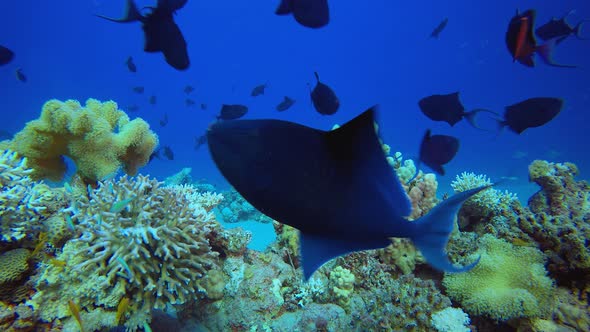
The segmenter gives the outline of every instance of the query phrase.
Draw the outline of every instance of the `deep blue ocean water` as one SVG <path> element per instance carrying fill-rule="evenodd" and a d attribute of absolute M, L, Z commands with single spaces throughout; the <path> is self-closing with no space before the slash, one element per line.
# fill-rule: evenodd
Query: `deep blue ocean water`
<path fill-rule="evenodd" d="M 428 127 L 435 133 L 454 135 L 462 141 L 458 155 L 447 167 L 447 175 L 439 178 L 439 193 L 450 191 L 449 182 L 463 170 L 487 174 L 495 180 L 502 176 L 514 176 L 519 179 L 503 185 L 524 200 L 537 188 L 527 180 L 527 165 L 534 159 L 575 162 L 580 168 L 582 178 L 590 178 L 590 159 L 587 146 L 590 136 L 588 115 L 590 99 L 590 42 L 570 38 L 558 46 L 555 57 L 559 62 L 580 65 L 575 69 L 548 67 L 538 60 L 535 69 L 513 63 L 504 41 L 507 24 L 517 9 L 537 9 L 537 25 L 576 8 L 570 18 L 573 23 L 590 18 L 590 1 L 396 1 L 384 0 L 362 1 L 330 1 L 331 21 L 327 27 L 315 30 L 300 26 L 292 18 L 273 15 L 278 1 L 191 1 L 177 13 L 176 20 L 187 40 L 192 64 L 187 71 L 176 71 L 165 63 L 161 54 L 143 53 L 143 35 L 139 23 L 117 24 L 98 18 L 92 14 L 122 16 L 125 0 L 77 0 L 43 1 L 0 1 L 0 44 L 16 51 L 14 62 L 0 68 L 0 109 L 3 116 L 0 129 L 16 133 L 30 120 L 37 118 L 44 102 L 53 98 L 115 100 L 125 112 L 130 105 L 140 105 L 140 110 L 128 115 L 145 119 L 159 135 L 161 145 L 170 145 L 175 153 L 174 161 L 156 160 L 140 171 L 162 178 L 187 167 L 193 167 L 193 178 L 204 178 L 224 186 L 224 181 L 211 160 L 205 146 L 194 151 L 194 137 L 203 134 L 218 112 L 222 103 L 242 103 L 251 107 L 246 119 L 263 118 L 284 119 L 327 130 L 335 123 L 344 123 L 372 105 L 380 104 L 380 128 L 384 141 L 408 157 L 416 156 L 420 139 Z M 429 121 L 420 111 L 416 102 L 421 98 L 432 94 L 459 91 L 466 108 L 487 108 L 503 112 L 503 107 L 531 97 L 550 96 L 565 98 L 566 106 L 558 117 L 545 126 L 528 130 L 519 136 L 505 130 L 500 136 L 478 131 L 463 121 L 451 128 L 447 123 Z M 341 110 L 333 116 L 323 116 L 315 112 L 310 104 L 308 83 L 315 84 L 313 71 L 318 71 L 322 80 L 334 88 L 341 101 Z M 188 84 L 196 88 L 191 97 L 198 103 L 207 103 L 208 110 L 185 107 L 183 87 Z M 297 100 L 292 108 L 281 114 L 273 109 L 287 95 Z M 431 31 L 446 16 L 450 21 L 438 40 L 429 38 Z M 268 82 L 266 94 L 256 98 L 249 96 L 252 87 Z M 128 56 L 133 56 L 139 72 L 131 74 L 124 64 Z M 17 82 L 14 72 L 20 66 L 29 82 Z M 158 122 L 166 112 L 169 118 L 168 126 L 162 128 Z M 146 90 L 143 95 L 132 93 L 132 87 L 142 85 Z M 157 94 L 157 106 L 150 105 L 147 98 Z M 153 5 L 156 1 L 137 1 L 140 6 Z M 590 23 L 584 32 L 590 38 Z"/>

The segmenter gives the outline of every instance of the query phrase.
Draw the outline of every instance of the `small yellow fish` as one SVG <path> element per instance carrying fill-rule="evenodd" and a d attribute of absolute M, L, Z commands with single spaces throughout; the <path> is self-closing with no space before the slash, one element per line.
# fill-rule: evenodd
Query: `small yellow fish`
<path fill-rule="evenodd" d="M 72 315 L 76 320 L 79 326 L 81 332 L 84 332 L 83 326 L 80 314 L 80 307 L 76 303 L 71 300 L 68 301 L 69 309 Z"/>
<path fill-rule="evenodd" d="M 50 259 L 49 263 L 53 265 L 53 266 L 60 267 L 65 267 L 67 263 L 65 261 L 56 259 Z"/>
<path fill-rule="evenodd" d="M 47 240 L 47 233 L 45 232 L 40 232 L 39 235 L 36 246 L 31 254 L 31 258 L 32 257 L 39 253 L 43 249 L 45 248 Z"/>
<path fill-rule="evenodd" d="M 132 197 L 119 201 L 113 203 L 110 209 L 110 212 L 115 213 L 122 212 L 120 211 L 124 210 L 127 205 L 136 198 L 136 196 L 132 196 Z"/>
<path fill-rule="evenodd" d="M 122 317 L 123 317 L 129 306 L 129 302 L 130 302 L 129 298 L 125 297 L 123 298 L 122 298 L 117 307 L 116 318 L 116 323 L 119 324 Z"/>

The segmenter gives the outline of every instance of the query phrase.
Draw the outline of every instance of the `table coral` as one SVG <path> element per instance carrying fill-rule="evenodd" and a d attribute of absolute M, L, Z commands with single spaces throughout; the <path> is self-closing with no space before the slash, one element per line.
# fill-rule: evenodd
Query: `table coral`
<path fill-rule="evenodd" d="M 65 267 L 47 265 L 39 278 L 38 291 L 31 302 L 44 320 L 67 317 L 66 299 L 74 298 L 83 311 L 91 313 L 99 307 L 108 309 L 105 315 L 113 314 L 123 295 L 130 298 L 130 308 L 124 319 L 128 328 L 135 329 L 150 319 L 150 313 L 153 308 L 164 308 L 170 304 L 180 304 L 203 297 L 206 290 L 202 284 L 203 278 L 217 263 L 217 253 L 212 251 L 207 240 L 210 224 L 214 222 L 214 215 L 205 208 L 212 197 L 198 198 L 187 189 L 163 187 L 160 182 L 141 175 L 134 179 L 124 177 L 103 182 L 97 189 L 89 189 L 87 196 L 75 196 L 71 206 L 64 210 L 76 231 L 80 234 L 78 238 L 69 241 L 57 259 L 68 263 Z"/>
<path fill-rule="evenodd" d="M 44 104 L 39 119 L 28 122 L 24 129 L 17 133 L 12 141 L 1 143 L 29 159 L 29 166 L 35 170 L 31 175 L 34 179 L 42 179 L 61 180 L 66 170 L 65 156 L 71 158 L 77 166 L 77 172 L 87 183 L 93 183 L 108 176 L 122 167 L 125 172 L 134 176 L 140 167 L 147 163 L 150 155 L 158 143 L 158 138 L 146 122 L 139 118 L 132 120 L 122 111 L 117 109 L 117 104 L 112 101 L 102 103 L 94 99 L 88 99 L 84 108 L 78 101 L 70 100 L 66 101 L 50 100 Z"/>

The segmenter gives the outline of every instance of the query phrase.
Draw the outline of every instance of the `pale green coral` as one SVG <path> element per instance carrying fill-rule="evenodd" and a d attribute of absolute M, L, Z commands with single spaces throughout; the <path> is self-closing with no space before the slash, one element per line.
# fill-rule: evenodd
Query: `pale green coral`
<path fill-rule="evenodd" d="M 505 241 L 486 234 L 479 241 L 480 248 L 476 254 L 481 256 L 479 263 L 470 271 L 465 273 L 445 274 L 443 282 L 449 296 L 462 304 L 463 308 L 475 315 L 484 315 L 496 320 L 504 321 L 512 318 L 523 317 L 529 318 L 546 316 L 550 314 L 554 301 L 555 288 L 551 279 L 547 277 L 542 253 L 537 249 L 529 247 L 517 247 Z"/>
<path fill-rule="evenodd" d="M 491 209 L 496 212 L 498 212 L 508 207 L 513 201 L 518 200 L 517 195 L 506 190 L 503 192 L 493 188 L 489 188 L 471 197 L 467 202 L 472 202 L 481 207 Z M 483 186 L 491 185 L 492 183 L 490 179 L 485 175 L 477 175 L 472 172 L 464 172 L 459 175 L 457 175 L 455 180 L 451 184 L 452 189 L 457 193 Z"/>
<path fill-rule="evenodd" d="M 335 301 L 337 304 L 346 309 L 349 307 L 352 294 L 354 290 L 355 277 L 353 273 L 349 270 L 340 266 L 338 266 L 330 272 L 329 285 L 330 288 Z"/>

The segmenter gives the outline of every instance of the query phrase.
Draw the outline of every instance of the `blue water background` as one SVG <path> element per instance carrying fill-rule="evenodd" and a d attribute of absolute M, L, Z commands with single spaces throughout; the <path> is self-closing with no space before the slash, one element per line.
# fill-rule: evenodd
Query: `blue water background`
<path fill-rule="evenodd" d="M 559 62 L 580 65 L 577 69 L 551 68 L 540 62 L 534 70 L 513 62 L 503 42 L 507 24 L 517 9 L 536 8 L 538 25 L 575 8 L 572 22 L 590 18 L 590 2 L 586 1 L 331 1 L 332 20 L 326 28 L 314 30 L 300 26 L 292 18 L 273 15 L 278 1 L 191 1 L 177 14 L 176 19 L 187 40 L 192 63 L 189 71 L 179 72 L 168 66 L 160 54 L 143 53 L 143 35 L 139 23 L 117 24 L 94 17 L 94 12 L 119 17 L 124 9 L 124 0 L 83 1 L 79 0 L 42 1 L 0 1 L 0 43 L 14 50 L 17 56 L 12 63 L 0 68 L 0 108 L 3 118 L 0 129 L 16 132 L 28 121 L 38 117 L 42 104 L 50 98 L 115 100 L 123 110 L 135 103 L 142 108 L 129 116 L 145 118 L 159 135 L 161 145 L 170 145 L 175 153 L 174 161 L 156 160 L 140 171 L 162 178 L 187 167 L 192 167 L 194 179 L 203 178 L 222 186 L 226 185 L 211 160 L 206 147 L 194 151 L 194 137 L 203 134 L 218 112 L 222 103 L 244 103 L 251 109 L 245 118 L 273 118 L 293 121 L 328 130 L 336 123 L 344 123 L 375 103 L 380 105 L 380 128 L 384 141 L 408 157 L 416 156 L 420 139 L 426 128 L 461 138 L 459 155 L 447 167 L 448 175 L 439 178 L 439 193 L 450 191 L 449 184 L 457 173 L 468 171 L 487 174 L 494 180 L 502 176 L 516 176 L 518 180 L 506 183 L 503 187 L 517 193 L 525 201 L 537 188 L 527 180 L 527 165 L 534 159 L 575 162 L 580 168 L 582 178 L 589 178 L 590 162 L 587 145 L 590 137 L 588 114 L 590 98 L 590 42 L 570 38 L 558 47 L 555 57 Z M 546 126 L 528 130 L 520 136 L 505 130 L 499 137 L 479 131 L 462 122 L 451 128 L 448 124 L 432 122 L 419 111 L 417 100 L 431 94 L 458 91 L 466 108 L 488 108 L 502 112 L 504 106 L 535 96 L 563 97 L 567 103 L 561 114 Z M 323 116 L 312 110 L 307 83 L 314 83 L 313 71 L 318 71 L 322 80 L 334 88 L 341 101 L 341 110 L 335 116 Z M 283 114 L 273 110 L 286 94 L 298 102 Z M 197 102 L 196 107 L 186 108 L 183 88 L 188 83 L 196 88 L 191 97 Z M 438 40 L 429 38 L 431 31 L 446 16 L 450 21 Z M 268 82 L 266 94 L 257 98 L 250 97 L 251 88 Z M 134 57 L 139 72 L 129 73 L 124 62 L 129 55 Z M 20 66 L 29 79 L 27 83 L 18 82 L 13 73 Z M 132 93 L 131 88 L 140 85 L 147 87 L 143 95 Z M 162 129 L 158 122 L 166 112 L 170 123 Z M 157 105 L 151 106 L 147 100 L 151 94 L 157 94 Z M 140 6 L 153 5 L 154 1 L 137 1 Z M 198 108 L 199 103 L 207 103 L 208 110 Z M 590 25 L 584 32 L 590 37 Z"/>

